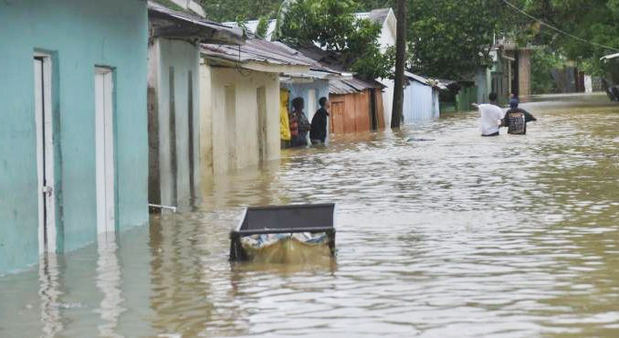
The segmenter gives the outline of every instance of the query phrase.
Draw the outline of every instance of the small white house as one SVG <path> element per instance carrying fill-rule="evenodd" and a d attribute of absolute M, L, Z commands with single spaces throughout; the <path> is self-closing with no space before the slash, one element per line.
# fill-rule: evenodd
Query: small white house
<path fill-rule="evenodd" d="M 359 19 L 368 19 L 382 26 L 379 38 L 380 48 L 383 53 L 387 51 L 388 48 L 395 47 L 396 43 L 397 19 L 394 12 L 391 8 L 384 8 L 380 9 L 375 9 L 369 12 L 361 13 L 357 13 L 356 16 Z M 386 126 L 390 126 L 391 122 L 394 90 L 395 85 L 393 79 L 378 79 L 385 87 L 383 91 L 384 120 Z"/>

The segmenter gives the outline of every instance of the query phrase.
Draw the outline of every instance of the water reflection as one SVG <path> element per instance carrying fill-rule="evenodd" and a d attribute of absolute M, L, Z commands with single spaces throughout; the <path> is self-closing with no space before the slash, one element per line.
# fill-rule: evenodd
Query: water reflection
<path fill-rule="evenodd" d="M 99 236 L 97 246 L 97 251 L 98 255 L 96 273 L 97 274 L 96 285 L 103 297 L 96 312 L 100 314 L 101 321 L 98 327 L 99 335 L 103 337 L 117 337 L 122 336 L 116 333 L 118 327 L 119 319 L 122 314 L 127 310 L 123 307 L 124 299 L 121 290 L 120 285 L 122 278 L 121 272 L 117 255 L 118 246 L 114 236 L 104 234 Z"/>
<path fill-rule="evenodd" d="M 43 336 L 50 337 L 54 336 L 63 330 L 63 325 L 60 307 L 61 287 L 60 275 L 57 256 L 51 253 L 45 253 L 41 258 L 39 266 L 39 275 L 40 287 L 39 291 L 40 301 L 40 315 L 42 326 L 42 332 Z"/>

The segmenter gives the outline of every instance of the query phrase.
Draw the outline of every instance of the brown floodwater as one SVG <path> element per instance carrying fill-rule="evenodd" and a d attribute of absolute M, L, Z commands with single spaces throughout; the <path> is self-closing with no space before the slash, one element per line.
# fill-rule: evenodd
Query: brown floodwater
<path fill-rule="evenodd" d="M 235 173 L 204 184 L 205 199 L 194 209 L 174 215 L 152 216 L 151 225 L 119 234 L 117 241 L 102 241 L 72 253 L 42 259 L 38 266 L 21 273 L 0 277 L 0 336 L 206 336 L 291 335 L 330 336 L 516 336 L 619 336 L 619 105 L 610 105 L 604 97 L 560 97 L 524 106 L 540 120 L 529 125 L 528 135 L 480 138 L 475 113 L 451 114 L 433 122 L 407 127 L 397 133 L 387 132 L 336 138 L 328 148 L 284 152 L 281 161 Z M 228 263 L 229 229 L 238 223 L 243 205 L 337 202 L 337 260 L 326 264 L 299 266 Z"/>

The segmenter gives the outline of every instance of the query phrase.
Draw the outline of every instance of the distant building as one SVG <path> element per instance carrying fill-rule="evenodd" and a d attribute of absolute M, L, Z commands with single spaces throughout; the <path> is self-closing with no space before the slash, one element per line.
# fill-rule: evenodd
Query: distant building
<path fill-rule="evenodd" d="M 502 39 L 497 41 L 490 54 L 494 62 L 488 67 L 482 67 L 475 76 L 474 80 L 477 87 L 478 102 L 487 102 L 489 93 L 493 92 L 497 93 L 500 102 L 504 104 L 508 101 L 511 93 L 517 94 L 521 99 L 526 100 L 531 94 L 531 56 L 536 47 L 519 47 L 514 43 L 510 41 Z"/>
<path fill-rule="evenodd" d="M 207 21 L 188 10 L 172 10 L 156 2 L 151 1 L 148 6 L 149 10 L 149 73 L 148 88 L 149 136 L 149 203 L 159 206 L 184 207 L 199 198 L 200 184 L 200 69 L 200 43 L 243 44 L 243 32 L 239 29 L 230 28 L 214 22 Z M 193 8 L 192 2 L 183 1 L 189 8 Z"/>
<path fill-rule="evenodd" d="M 40 254 L 70 251 L 96 241 L 101 236 L 111 237 L 114 232 L 148 223 L 147 195 L 148 173 L 147 96 L 147 41 L 148 37 L 147 6 L 146 1 L 107 0 L 56 1 L 39 0 L 35 1 L 0 1 L 0 46 L 4 46 L 0 71 L 0 118 L 0 247 L 0 274 L 36 263 Z"/>
<path fill-rule="evenodd" d="M 363 13 L 357 13 L 356 17 L 359 19 L 368 19 L 380 25 L 381 27 L 381 33 L 379 37 L 379 41 L 381 52 L 385 53 L 390 47 L 395 47 L 396 41 L 397 20 L 393 10 L 390 8 L 383 8 L 381 9 L 375 9 L 369 12 Z M 392 117 L 393 99 L 395 84 L 394 80 L 390 79 L 378 79 L 384 86 L 382 96 L 385 126 L 390 126 Z M 405 98 L 405 102 L 413 102 Z"/>

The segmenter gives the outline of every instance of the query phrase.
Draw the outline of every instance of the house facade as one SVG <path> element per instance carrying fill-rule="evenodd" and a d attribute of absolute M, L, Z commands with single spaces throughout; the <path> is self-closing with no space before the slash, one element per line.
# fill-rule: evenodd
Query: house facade
<path fill-rule="evenodd" d="M 397 26 L 397 19 L 392 8 L 382 8 L 380 9 L 375 9 L 369 12 L 357 13 L 356 16 L 359 19 L 367 19 L 381 26 L 381 32 L 379 36 L 379 41 L 381 52 L 385 53 L 390 48 L 396 46 Z M 393 99 L 395 84 L 394 79 L 378 79 L 384 86 L 382 93 L 383 109 L 385 125 L 390 127 L 391 123 L 393 104 Z"/>
<path fill-rule="evenodd" d="M 244 168 L 280 158 L 280 75 L 284 73 L 291 74 L 308 73 L 311 60 L 306 59 L 296 51 L 280 43 L 253 38 L 249 38 L 243 46 L 225 46 L 217 44 L 203 44 L 201 53 L 203 58 L 200 71 L 200 98 L 201 102 L 200 115 L 200 157 L 203 179 L 208 180 L 220 174 Z"/>
<path fill-rule="evenodd" d="M 149 2 L 149 67 L 148 90 L 149 134 L 149 203 L 156 208 L 187 208 L 200 198 L 200 87 L 200 43 L 243 44 L 242 31 L 233 29 L 195 17 L 198 13 L 194 14 L 172 10 L 155 2 Z"/>
<path fill-rule="evenodd" d="M 148 150 L 146 98 L 148 23 L 146 1 L 111 0 L 107 1 L 87 0 L 79 1 L 25 0 L 0 2 L 0 23 L 10 29 L 0 29 L 0 45 L 11 47 L 4 49 L 0 71 L 0 100 L 3 104 L 0 112 L 3 122 L 0 126 L 0 218 L 0 273 L 21 269 L 38 262 L 39 254 L 69 251 L 133 226 L 143 225 L 148 222 L 147 196 Z"/>

